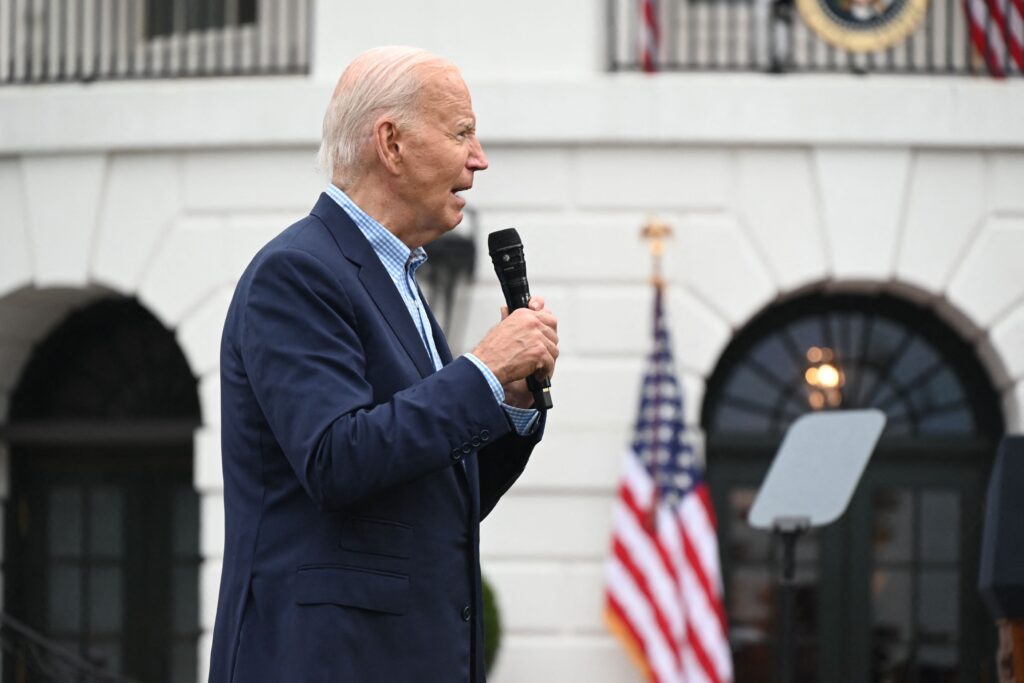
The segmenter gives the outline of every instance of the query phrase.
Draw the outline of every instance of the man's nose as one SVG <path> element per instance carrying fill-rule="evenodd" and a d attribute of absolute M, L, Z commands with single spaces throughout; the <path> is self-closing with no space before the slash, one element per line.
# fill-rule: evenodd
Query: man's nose
<path fill-rule="evenodd" d="M 467 167 L 475 171 L 479 171 L 486 170 L 489 165 L 481 143 L 478 139 L 474 137 L 474 144 L 467 161 Z"/>

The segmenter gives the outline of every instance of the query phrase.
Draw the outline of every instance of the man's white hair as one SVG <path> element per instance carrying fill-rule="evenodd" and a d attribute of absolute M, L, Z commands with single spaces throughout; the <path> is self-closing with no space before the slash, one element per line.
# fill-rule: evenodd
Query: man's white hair
<path fill-rule="evenodd" d="M 381 114 L 392 115 L 398 125 L 409 124 L 415 117 L 417 96 L 423 87 L 425 72 L 422 67 L 430 65 L 443 66 L 450 65 L 446 60 L 423 49 L 404 46 L 387 46 L 370 49 L 356 57 L 342 73 L 324 117 L 322 137 L 318 158 L 320 166 L 335 180 L 347 185 L 358 177 L 363 149 L 370 139 L 373 124 Z"/>

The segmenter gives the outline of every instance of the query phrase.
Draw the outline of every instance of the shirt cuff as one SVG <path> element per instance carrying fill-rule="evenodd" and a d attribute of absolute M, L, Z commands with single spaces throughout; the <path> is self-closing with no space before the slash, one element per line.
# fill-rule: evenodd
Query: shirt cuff
<path fill-rule="evenodd" d="M 471 353 L 462 354 L 468 359 L 480 370 L 488 384 L 496 400 L 499 404 L 503 403 L 505 397 L 505 393 L 503 388 L 499 381 L 492 371 L 481 361 Z"/>
<path fill-rule="evenodd" d="M 540 413 L 538 410 L 532 408 L 526 409 L 512 406 L 502 403 L 502 406 L 516 431 L 521 436 L 526 436 L 532 434 L 536 429 Z"/>
<path fill-rule="evenodd" d="M 525 409 L 504 404 L 505 394 L 504 389 L 492 371 L 481 361 L 471 353 L 462 354 L 479 369 L 491 389 L 496 401 L 501 405 L 517 433 L 522 437 L 531 434 L 536 428 L 539 416 L 539 411 L 531 408 Z"/>

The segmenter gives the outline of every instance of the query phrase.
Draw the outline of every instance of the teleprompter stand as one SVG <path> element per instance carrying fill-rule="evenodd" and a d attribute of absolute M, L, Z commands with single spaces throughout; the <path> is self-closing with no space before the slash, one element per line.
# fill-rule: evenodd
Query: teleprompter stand
<path fill-rule="evenodd" d="M 845 511 L 885 425 L 885 415 L 879 410 L 816 412 L 802 416 L 789 428 L 751 510 L 748 520 L 752 527 L 771 530 L 782 543 L 782 569 L 780 581 L 780 630 L 779 683 L 792 683 L 795 669 L 794 605 L 795 599 L 795 559 L 797 542 L 801 534 L 812 528 L 831 524 Z"/>

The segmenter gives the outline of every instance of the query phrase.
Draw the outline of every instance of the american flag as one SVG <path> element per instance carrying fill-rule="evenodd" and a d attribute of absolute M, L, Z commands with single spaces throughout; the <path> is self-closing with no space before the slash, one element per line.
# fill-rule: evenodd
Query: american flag
<path fill-rule="evenodd" d="M 658 57 L 660 41 L 660 33 L 657 0 L 640 0 L 640 19 L 638 23 L 639 33 L 639 55 L 643 71 L 650 73 L 657 70 Z"/>
<path fill-rule="evenodd" d="M 991 74 L 997 77 L 1003 77 L 1008 74 L 1024 72 L 1024 0 L 963 0 L 972 44 L 977 52 L 982 55 Z"/>
<path fill-rule="evenodd" d="M 617 499 L 613 512 L 612 550 L 607 563 L 606 622 L 649 681 L 661 683 L 731 682 L 732 665 L 723 606 L 714 513 L 702 469 L 686 436 L 681 387 L 674 372 L 669 335 L 665 325 L 662 288 L 658 286 L 655 297 L 654 350 L 649 356 L 632 447 L 625 457 Z"/>

